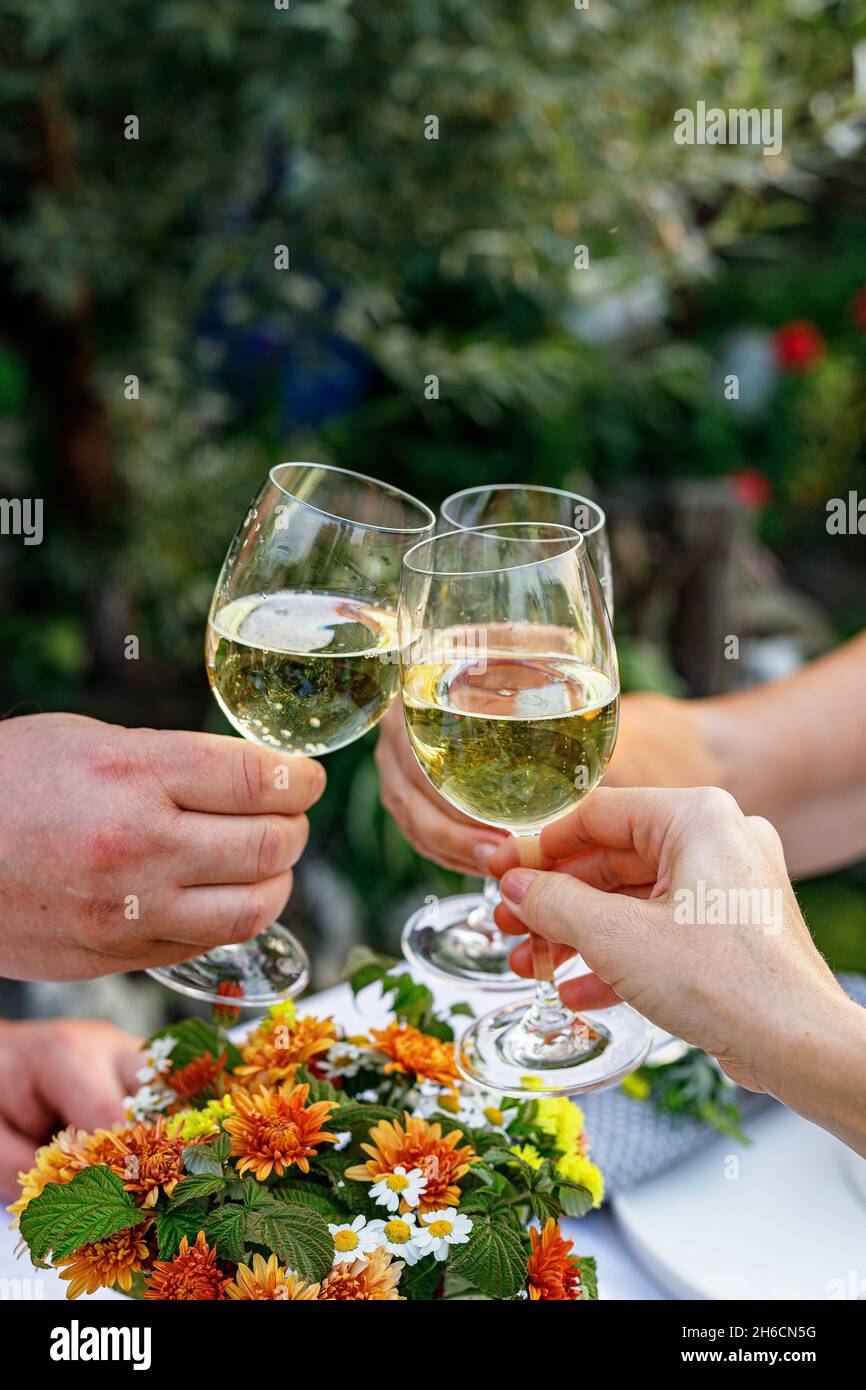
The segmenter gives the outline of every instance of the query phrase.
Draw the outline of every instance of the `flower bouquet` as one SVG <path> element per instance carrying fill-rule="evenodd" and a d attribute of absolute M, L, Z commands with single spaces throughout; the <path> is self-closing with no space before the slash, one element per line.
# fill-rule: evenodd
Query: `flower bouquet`
<path fill-rule="evenodd" d="M 278 1005 L 237 1046 L 220 1024 L 188 1019 L 164 1029 L 146 1044 L 141 1090 L 131 1099 L 127 1124 L 91 1134 L 67 1128 L 40 1150 L 12 1208 L 34 1265 L 58 1269 L 72 1298 L 108 1286 L 147 1300 L 420 1300 L 453 1298 L 577 1300 L 597 1298 L 593 1260 L 576 1257 L 558 1225 L 561 1216 L 579 1217 L 602 1200 L 602 1175 L 588 1157 L 581 1112 L 568 1100 L 496 1101 L 463 1088 L 456 1069 L 451 1025 L 433 1012 L 429 992 L 406 975 L 385 975 L 381 985 L 392 997 L 393 1017 L 386 1027 L 348 1038 L 331 1019 L 297 1015 L 291 1002 Z"/>

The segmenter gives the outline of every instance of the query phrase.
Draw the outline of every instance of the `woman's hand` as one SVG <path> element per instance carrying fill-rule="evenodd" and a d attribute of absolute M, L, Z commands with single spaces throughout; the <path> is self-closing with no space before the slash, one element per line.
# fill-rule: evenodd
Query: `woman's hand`
<path fill-rule="evenodd" d="M 125 1097 L 136 1089 L 135 1071 L 142 1066 L 139 1040 L 108 1023 L 85 1020 L 61 1019 L 0 1024 L 0 1193 L 13 1195 L 17 1174 L 32 1167 L 34 1151 L 59 1130 L 70 1124 L 92 1132 L 123 1118 Z"/>
<path fill-rule="evenodd" d="M 744 815 L 731 797 L 717 788 L 628 790 L 600 788 L 570 815 L 545 828 L 534 848 L 539 871 L 519 866 L 513 842 L 495 855 L 490 868 L 501 875 L 503 902 L 495 914 L 502 930 L 516 934 L 536 932 L 557 943 L 559 960 L 578 950 L 598 978 L 564 985 L 563 998 L 577 1008 L 625 1000 L 654 1022 L 717 1057 L 728 1075 L 743 1086 L 784 1097 L 803 1060 L 836 1016 L 861 1026 L 866 1014 L 848 1002 L 812 941 L 789 881 L 779 838 L 769 822 Z M 532 975 L 529 942 L 516 948 L 511 961 L 520 974 Z"/>
<path fill-rule="evenodd" d="M 508 837 L 502 832 L 479 823 L 464 815 L 437 793 L 422 771 L 411 749 L 401 704 L 398 699 L 381 722 L 375 757 L 380 774 L 382 802 L 408 841 L 418 853 L 448 869 L 468 875 L 484 875 L 491 855 L 498 845 L 505 843 Z"/>

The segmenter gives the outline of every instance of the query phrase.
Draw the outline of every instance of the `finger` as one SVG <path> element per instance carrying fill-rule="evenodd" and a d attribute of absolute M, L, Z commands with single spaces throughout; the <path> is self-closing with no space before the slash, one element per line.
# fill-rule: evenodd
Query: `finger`
<path fill-rule="evenodd" d="M 310 827 L 304 815 L 253 815 L 247 816 L 211 815 L 186 811 L 178 820 L 173 845 L 178 867 L 179 880 L 182 886 L 254 883 L 290 869 L 297 862 L 307 844 Z"/>
<path fill-rule="evenodd" d="M 34 1164 L 35 1150 L 38 1142 L 18 1132 L 5 1121 L 0 1119 L 0 1192 L 11 1198 L 16 1191 L 18 1173 L 30 1171 Z"/>
<path fill-rule="evenodd" d="M 66 1125 L 72 1123 L 89 1131 L 99 1128 L 109 1128 L 117 1121 L 123 1119 L 125 1091 L 116 1064 L 113 1032 L 108 1032 L 102 1046 L 98 1038 L 83 1051 L 77 1046 L 75 1037 L 71 1033 L 68 1046 L 64 1042 L 62 1025 L 56 1035 L 57 1041 L 40 1070 L 38 1081 L 42 1096 Z"/>
<path fill-rule="evenodd" d="M 494 909 L 494 919 L 501 930 L 507 935 L 526 936 L 527 932 L 526 924 L 519 918 L 515 914 L 504 901 L 500 901 Z"/>
<path fill-rule="evenodd" d="M 533 978 L 535 973 L 532 958 L 532 943 L 531 938 L 528 938 L 516 945 L 509 958 L 512 967 L 516 973 L 526 978 Z M 558 944 L 550 944 L 550 952 L 554 968 L 557 969 L 567 961 L 576 959 L 576 953 L 569 948 Z"/>
<path fill-rule="evenodd" d="M 691 816 L 705 817 L 708 800 L 714 800 L 712 790 L 704 789 L 614 788 L 600 787 L 568 815 L 546 827 L 540 834 L 544 853 L 558 861 L 595 846 L 637 851 L 648 864 L 656 865 L 660 859 L 663 842 L 673 821 Z"/>
<path fill-rule="evenodd" d="M 421 855 L 459 873 L 483 874 L 490 856 L 484 847 L 495 846 L 499 832 L 465 820 L 427 784 L 427 792 L 420 792 L 398 768 L 391 767 L 383 778 L 381 792 L 383 804 L 413 848 Z"/>
<path fill-rule="evenodd" d="M 161 939 L 182 941 L 194 947 L 192 954 L 218 945 L 243 942 L 256 935 L 278 918 L 291 892 L 292 872 L 287 871 L 253 884 L 190 887 L 182 891 L 174 921 L 161 923 Z"/>
<path fill-rule="evenodd" d="M 636 906 L 623 895 L 602 892 L 570 876 L 555 872 L 541 872 L 520 868 L 507 871 L 501 882 L 501 892 L 507 906 L 532 931 L 551 941 L 563 943 L 589 957 L 583 943 L 588 943 L 594 953 L 600 948 L 621 942 L 634 930 Z"/>
<path fill-rule="evenodd" d="M 562 982 L 559 988 L 560 997 L 569 1008 L 576 1010 L 602 1009 L 618 1005 L 623 1002 L 613 989 L 597 976 L 592 973 Z"/>
<path fill-rule="evenodd" d="M 651 889 L 656 881 L 656 873 L 634 850 L 622 850 L 598 847 L 556 862 L 556 872 L 567 874 L 603 891 L 616 891 L 620 889 L 646 886 Z"/>
<path fill-rule="evenodd" d="M 185 810 L 229 814 L 297 814 L 306 810 L 319 799 L 327 782 L 322 764 L 304 757 L 282 753 L 235 737 L 180 731 L 155 731 L 152 735 L 155 764 L 167 792 L 178 806 Z"/>

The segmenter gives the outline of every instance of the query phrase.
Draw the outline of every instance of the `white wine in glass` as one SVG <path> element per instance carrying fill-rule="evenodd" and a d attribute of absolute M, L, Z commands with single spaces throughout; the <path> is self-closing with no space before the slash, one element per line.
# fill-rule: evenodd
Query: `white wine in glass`
<path fill-rule="evenodd" d="M 400 646 L 403 701 L 410 743 L 422 769 L 439 792 L 467 815 L 520 837 L 533 836 L 589 795 L 603 776 L 615 744 L 618 720 L 619 682 L 609 614 L 582 536 L 570 527 L 537 523 L 503 523 L 429 538 L 406 553 L 400 603 Z M 652 1036 L 647 1022 L 624 1004 L 599 1015 L 578 1015 L 563 1005 L 554 981 L 550 946 L 534 937 L 535 1000 L 508 1005 L 473 1023 L 460 1042 L 458 1064 L 467 1081 L 515 1096 L 570 1094 L 609 1084 L 641 1064 Z"/>
<path fill-rule="evenodd" d="M 434 923 L 427 908 L 417 910 L 406 923 L 402 940 L 403 952 L 408 961 L 431 976 L 456 981 L 489 991 L 512 991 L 529 987 L 529 983 L 510 969 L 509 957 L 516 942 L 498 929 L 493 913 L 500 899 L 497 880 L 487 876 L 481 893 L 468 893 L 440 900 Z M 500 523 L 534 522 L 565 526 L 582 534 L 612 620 L 613 612 L 613 579 L 605 513 L 596 502 L 581 495 L 556 488 L 522 484 L 489 484 L 464 489 L 447 497 L 439 509 L 447 529 L 472 529 Z"/>
<path fill-rule="evenodd" d="M 392 486 L 358 474 L 320 464 L 286 463 L 273 468 L 232 541 L 214 591 L 206 632 L 205 655 L 208 678 L 217 703 L 236 730 L 251 741 L 291 756 L 320 756 L 359 739 L 382 718 L 400 688 L 397 649 L 397 604 L 403 554 L 435 527 L 435 516 L 426 506 Z M 277 922 L 249 942 L 217 948 L 200 957 L 149 971 L 178 992 L 215 1003 L 261 1007 L 300 992 L 309 977 L 309 966 L 299 942 Z"/>

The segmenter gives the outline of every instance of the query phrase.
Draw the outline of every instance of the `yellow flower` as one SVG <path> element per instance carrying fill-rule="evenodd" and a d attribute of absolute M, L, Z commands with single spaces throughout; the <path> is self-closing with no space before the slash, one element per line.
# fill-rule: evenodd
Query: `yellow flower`
<path fill-rule="evenodd" d="M 604 1181 L 602 1171 L 589 1158 L 579 1153 L 562 1155 L 556 1164 L 556 1171 L 561 1177 L 576 1183 L 587 1189 L 592 1196 L 594 1209 L 600 1207 L 604 1194 Z"/>
<path fill-rule="evenodd" d="M 343 1264 L 336 1266 L 321 1285 L 318 1301 L 404 1301 L 396 1290 L 405 1262 L 392 1259 L 390 1254 L 380 1247 L 350 1265 Z"/>
<path fill-rule="evenodd" d="M 553 1140 L 555 1148 L 560 1152 L 569 1154 L 577 1148 L 584 1125 L 584 1118 L 580 1109 L 566 1098 L 539 1099 L 535 1102 L 534 1121 L 538 1128 Z"/>
<path fill-rule="evenodd" d="M 337 1040 L 337 1028 L 331 1019 L 320 1019 L 312 1015 L 307 1015 L 293 1022 L 277 1016 L 268 1017 L 251 1033 L 241 1048 L 242 1063 L 234 1069 L 235 1086 L 252 1091 L 261 1085 L 274 1086 L 283 1080 L 292 1081 L 300 1067 L 314 1065 L 319 1056 L 327 1052 Z"/>
<path fill-rule="evenodd" d="M 274 1003 L 270 1006 L 268 1012 L 270 1017 L 278 1021 L 291 1028 L 295 1024 L 297 1017 L 297 1010 L 294 1002 L 291 998 Z"/>
<path fill-rule="evenodd" d="M 625 1077 L 621 1084 L 621 1088 L 625 1094 L 637 1101 L 644 1101 L 650 1097 L 652 1089 L 650 1080 L 638 1071 Z"/>
<path fill-rule="evenodd" d="M 68 1299 L 76 1299 L 81 1293 L 92 1294 L 102 1287 L 112 1288 L 116 1283 L 124 1293 L 130 1293 L 133 1273 L 140 1271 L 149 1257 L 149 1247 L 144 1237 L 151 1223 L 146 1221 L 136 1226 L 123 1229 L 103 1239 L 83 1246 L 56 1265 L 62 1279 L 70 1281 L 67 1293 Z"/>
<path fill-rule="evenodd" d="M 218 1133 L 224 1121 L 235 1113 L 235 1104 L 230 1094 L 210 1101 L 200 1110 L 183 1110 L 169 1120 L 167 1132 L 172 1136 L 179 1134 L 185 1141 Z"/>
<path fill-rule="evenodd" d="M 54 1136 L 50 1143 L 38 1149 L 35 1155 L 35 1166 L 27 1172 L 18 1173 L 18 1181 L 22 1190 L 19 1199 L 7 1208 L 17 1218 L 33 1199 L 39 1196 L 47 1185 L 54 1183 L 64 1184 L 69 1182 L 81 1168 L 87 1167 L 90 1161 L 87 1153 L 88 1133 L 70 1126 Z"/>
<path fill-rule="evenodd" d="M 537 1169 L 541 1167 L 543 1159 L 537 1148 L 531 1144 L 527 1143 L 525 1144 L 512 1146 L 509 1151 L 524 1162 L 533 1169 Z"/>
<path fill-rule="evenodd" d="M 227 1286 L 226 1295 L 229 1300 L 248 1301 L 280 1300 L 285 1301 L 316 1301 L 321 1286 L 317 1283 L 309 1284 L 279 1265 L 276 1254 L 271 1254 L 267 1261 L 257 1252 L 252 1258 L 252 1268 L 242 1263 L 237 1266 L 235 1281 Z"/>

